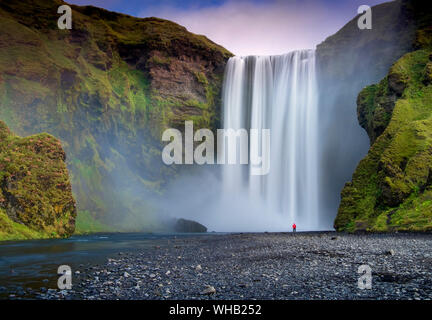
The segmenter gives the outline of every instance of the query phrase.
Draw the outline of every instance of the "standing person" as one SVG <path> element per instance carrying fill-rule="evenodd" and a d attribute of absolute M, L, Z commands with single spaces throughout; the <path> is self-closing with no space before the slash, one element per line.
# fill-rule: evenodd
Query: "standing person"
<path fill-rule="evenodd" d="M 296 226 L 295 222 L 292 226 L 292 231 L 295 232 L 296 232 Z"/>

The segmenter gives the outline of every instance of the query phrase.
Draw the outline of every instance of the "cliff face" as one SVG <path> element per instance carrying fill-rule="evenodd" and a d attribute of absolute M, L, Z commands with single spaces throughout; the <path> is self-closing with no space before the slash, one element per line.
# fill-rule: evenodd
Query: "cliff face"
<path fill-rule="evenodd" d="M 392 231 L 396 230 L 413 231 L 421 231 L 432 230 L 432 80 L 432 15 L 430 9 L 418 2 L 411 3 L 416 23 L 416 32 L 412 52 L 407 53 L 392 65 L 386 77 L 377 84 L 366 87 L 360 93 L 357 100 L 359 122 L 369 135 L 371 147 L 367 155 L 360 163 L 353 174 L 352 181 L 347 183 L 342 191 L 341 202 L 335 224 L 337 230 L 354 231 L 358 230 L 379 231 Z"/>
<path fill-rule="evenodd" d="M 18 134 L 27 135 L 45 131 L 61 139 L 68 157 L 67 164 L 72 174 L 71 179 L 79 210 L 77 225 L 79 231 L 107 230 L 109 225 L 115 225 L 117 230 L 142 230 L 155 225 L 155 211 L 145 198 L 160 196 L 167 181 L 177 174 L 176 168 L 164 166 L 161 160 L 161 132 L 168 127 L 180 127 L 187 120 L 194 120 L 195 127 L 215 128 L 219 122 L 220 93 L 225 62 L 231 54 L 205 37 L 190 33 L 184 28 L 172 22 L 155 18 L 140 19 L 92 7 L 72 7 L 72 30 L 59 30 L 57 9 L 63 2 L 55 0 L 0 1 L 0 117 Z"/>
<path fill-rule="evenodd" d="M 367 154 L 370 140 L 359 124 L 356 114 L 356 100 L 359 92 L 367 85 L 375 83 L 384 77 L 393 63 L 407 52 L 411 51 L 415 37 L 416 23 L 412 6 L 413 1 L 398 1 L 385 3 L 372 7 L 372 30 L 360 30 L 357 25 L 358 16 L 349 22 L 335 34 L 329 37 L 322 43 L 318 45 L 316 51 L 318 78 L 320 90 L 320 142 L 323 152 L 321 160 L 321 189 L 325 192 L 320 203 L 321 213 L 328 220 L 333 220 L 340 204 L 340 193 L 346 181 L 350 180 L 353 172 L 361 159 Z M 377 120 L 375 131 L 380 132 L 382 125 Z M 391 109 L 391 105 L 386 106 L 381 107 Z M 384 116 L 383 122 L 389 120 Z M 360 118 L 361 123 L 365 120 Z"/>
<path fill-rule="evenodd" d="M 73 233 L 75 226 L 76 209 L 65 161 L 65 154 L 58 140 L 47 134 L 40 134 L 23 138 L 13 135 L 2 121 L 0 121 L 0 240 L 57 237 L 64 237 L 69 236 Z"/>
<path fill-rule="evenodd" d="M 317 46 L 317 56 L 320 73 L 330 84 L 348 81 L 352 83 L 361 85 L 370 84 L 370 81 L 377 81 L 387 72 L 390 65 L 405 53 L 411 49 L 415 30 L 414 12 L 411 6 L 412 1 L 404 0 L 395 0 L 372 7 L 372 29 L 359 29 L 357 24 L 358 16 L 350 21 L 336 33 Z"/>

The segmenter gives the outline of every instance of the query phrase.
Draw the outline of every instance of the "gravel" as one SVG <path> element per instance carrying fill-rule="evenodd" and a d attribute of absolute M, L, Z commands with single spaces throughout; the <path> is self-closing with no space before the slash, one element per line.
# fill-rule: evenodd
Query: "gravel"
<path fill-rule="evenodd" d="M 156 246 L 134 252 L 122 252 L 108 259 L 106 263 L 98 266 L 86 265 L 73 274 L 73 286 L 71 290 L 48 289 L 34 293 L 34 297 L 43 299 L 266 299 L 432 299 L 432 234 L 375 234 L 353 235 L 328 232 L 299 233 L 271 233 L 214 235 L 177 239 L 167 239 Z M 358 280 L 361 275 L 358 271 L 360 265 L 369 265 L 372 271 L 372 289 L 359 289 Z"/>

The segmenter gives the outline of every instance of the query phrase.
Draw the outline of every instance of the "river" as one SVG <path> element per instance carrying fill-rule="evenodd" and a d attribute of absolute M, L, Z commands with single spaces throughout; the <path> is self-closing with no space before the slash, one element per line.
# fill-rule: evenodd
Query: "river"
<path fill-rule="evenodd" d="M 106 234 L 80 235 L 64 239 L 56 239 L 0 242 L 0 298 L 9 298 L 10 292 L 25 291 L 31 297 L 31 292 L 43 288 L 57 288 L 57 268 L 61 265 L 69 265 L 73 271 L 89 265 L 95 266 L 105 262 L 107 258 L 120 253 L 147 249 L 169 241 L 173 239 L 209 235 L 209 233 L 164 233 L 152 233 L 108 233 Z"/>

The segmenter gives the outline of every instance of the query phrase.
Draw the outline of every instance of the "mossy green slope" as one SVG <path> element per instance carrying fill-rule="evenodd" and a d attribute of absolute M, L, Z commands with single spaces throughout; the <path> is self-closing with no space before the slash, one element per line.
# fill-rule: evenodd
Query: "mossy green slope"
<path fill-rule="evenodd" d="M 145 198 L 160 196 L 166 183 L 178 174 L 176 168 L 164 166 L 161 160 L 161 132 L 168 127 L 180 127 L 185 120 L 193 119 L 196 126 L 215 128 L 219 120 L 220 93 L 225 62 L 231 53 L 202 36 L 193 34 L 175 23 L 157 18 L 140 19 L 92 7 L 72 6 L 73 30 L 58 30 L 57 25 L 57 9 L 63 2 L 55 0 L 25 1 L 0 1 L 0 119 L 4 120 L 14 132 L 23 135 L 46 132 L 60 138 L 67 154 L 73 189 L 79 210 L 83 212 L 83 220 L 78 214 L 78 231 L 109 230 L 142 230 L 155 228 L 157 213 Z"/>
<path fill-rule="evenodd" d="M 44 133 L 23 138 L 16 136 L 9 131 L 4 122 L 0 121 L 0 240 L 39 238 L 58 237 L 64 237 L 69 236 L 74 232 L 76 212 L 75 202 L 72 196 L 71 186 L 65 162 L 65 154 L 59 141 L 50 135 Z"/>
<path fill-rule="evenodd" d="M 371 142 L 371 147 L 368 154 L 359 164 L 353 175 L 352 181 L 346 184 L 341 195 L 341 202 L 335 222 L 335 228 L 340 231 L 355 231 L 359 230 L 374 231 L 432 231 L 432 59 L 432 30 L 430 13 L 423 11 L 418 21 L 419 25 L 416 35 L 415 51 L 406 54 L 391 66 L 389 73 L 379 84 L 366 87 L 358 96 L 358 110 L 359 122 L 368 132 Z"/>

